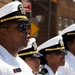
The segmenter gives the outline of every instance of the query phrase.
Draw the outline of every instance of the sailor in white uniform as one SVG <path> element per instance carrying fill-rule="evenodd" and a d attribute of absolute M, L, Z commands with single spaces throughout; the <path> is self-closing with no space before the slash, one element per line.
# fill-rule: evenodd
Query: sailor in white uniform
<path fill-rule="evenodd" d="M 67 51 L 67 55 L 66 53 L 65 59 L 66 61 L 64 66 L 63 67 L 59 67 L 56 73 L 56 75 L 75 75 L 75 24 L 73 24 L 64 29 L 58 34 L 61 35 L 62 35 L 64 43 L 65 48 Z"/>
<path fill-rule="evenodd" d="M 0 75 L 33 75 L 32 72 L 31 68 L 20 58 L 18 56 L 14 57 L 3 47 L 0 45 Z"/>
<path fill-rule="evenodd" d="M 27 46 L 27 44 L 29 37 L 26 35 L 30 34 L 28 33 L 29 31 L 27 25 L 30 23 L 29 20 L 25 15 L 25 11 L 23 10 L 23 6 L 21 2 L 17 1 L 12 1 L 14 2 L 11 2 L 7 4 L 1 8 L 0 9 L 0 75 L 33 75 L 32 72 L 31 68 L 17 55 L 19 51 L 23 49 L 23 48 Z"/>
<path fill-rule="evenodd" d="M 39 46 L 38 49 L 41 54 L 43 54 L 43 57 L 41 59 L 41 64 L 45 66 L 44 67 L 41 71 L 40 73 L 43 75 L 54 75 L 59 66 L 63 66 L 65 62 L 65 57 L 66 51 L 64 49 L 64 45 L 62 39 L 62 37 L 60 36 L 56 36 L 54 37 L 51 39 L 50 39 Z"/>
<path fill-rule="evenodd" d="M 37 75 L 38 71 L 39 73 L 40 65 L 40 57 L 44 56 L 38 52 L 37 47 L 36 39 L 34 38 L 30 38 L 28 44 L 26 48 L 23 48 L 25 49 L 21 51 L 17 54 L 31 67 L 31 68 L 34 75 L 36 74 Z"/>

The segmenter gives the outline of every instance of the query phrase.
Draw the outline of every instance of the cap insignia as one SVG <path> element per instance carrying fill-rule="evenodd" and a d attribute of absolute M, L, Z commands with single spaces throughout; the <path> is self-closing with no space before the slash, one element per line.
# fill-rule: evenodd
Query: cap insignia
<path fill-rule="evenodd" d="M 25 11 L 22 4 L 21 3 L 18 7 L 19 10 L 22 15 L 25 15 Z"/>
<path fill-rule="evenodd" d="M 60 46 L 64 46 L 64 42 L 61 40 L 59 40 L 59 42 Z"/>
<path fill-rule="evenodd" d="M 37 46 L 36 42 L 33 42 L 32 45 L 34 48 L 34 50 L 37 50 Z"/>

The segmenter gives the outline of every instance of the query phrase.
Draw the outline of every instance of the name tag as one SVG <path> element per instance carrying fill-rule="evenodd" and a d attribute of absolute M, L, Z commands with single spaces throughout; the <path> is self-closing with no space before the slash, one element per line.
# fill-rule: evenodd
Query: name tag
<path fill-rule="evenodd" d="M 19 68 L 15 68 L 17 69 L 13 69 L 14 73 L 20 72 L 23 71 Z"/>

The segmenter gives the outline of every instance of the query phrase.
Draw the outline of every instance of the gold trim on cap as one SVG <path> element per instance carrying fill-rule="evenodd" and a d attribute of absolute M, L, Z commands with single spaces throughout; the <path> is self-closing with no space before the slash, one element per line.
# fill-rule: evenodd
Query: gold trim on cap
<path fill-rule="evenodd" d="M 60 50 L 62 49 L 63 51 L 64 47 L 60 47 L 58 48 L 52 48 L 46 49 L 44 50 L 49 51 Z"/>
<path fill-rule="evenodd" d="M 10 20 L 17 19 L 22 18 L 20 19 L 25 19 L 23 18 L 27 19 L 27 17 L 25 16 L 12 16 L 14 17 L 4 18 L 6 19 L 1 19 L 0 22 L 4 22 Z"/>
<path fill-rule="evenodd" d="M 73 33 L 67 33 L 67 35 L 75 35 L 75 32 L 71 32 Z"/>
<path fill-rule="evenodd" d="M 38 51 L 34 51 L 34 53 L 32 50 L 31 52 L 23 53 L 17 55 L 22 56 L 32 54 L 38 53 Z"/>

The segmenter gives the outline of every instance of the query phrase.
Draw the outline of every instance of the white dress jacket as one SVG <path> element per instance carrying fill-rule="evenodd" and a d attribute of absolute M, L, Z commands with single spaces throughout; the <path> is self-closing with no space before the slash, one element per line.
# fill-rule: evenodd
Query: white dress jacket
<path fill-rule="evenodd" d="M 47 65 L 46 64 L 44 68 L 49 72 L 45 73 L 41 74 L 43 73 L 40 74 L 36 74 L 39 75 L 54 75 L 54 74 L 51 68 Z"/>
<path fill-rule="evenodd" d="M 31 68 L 19 57 L 17 56 L 18 57 L 13 57 L 5 48 L 0 45 L 0 75 L 33 75 L 32 72 Z"/>

